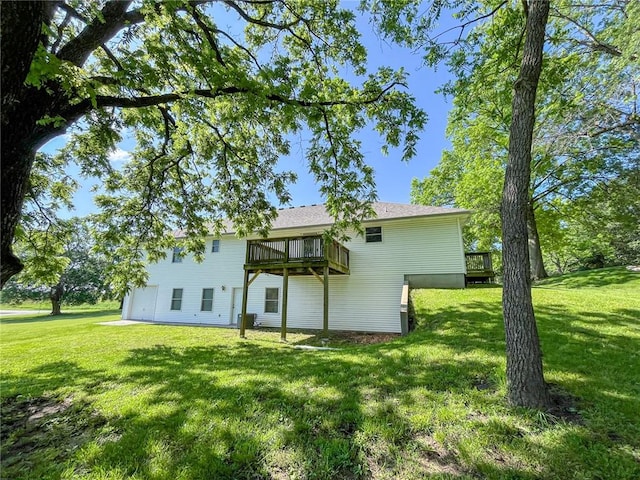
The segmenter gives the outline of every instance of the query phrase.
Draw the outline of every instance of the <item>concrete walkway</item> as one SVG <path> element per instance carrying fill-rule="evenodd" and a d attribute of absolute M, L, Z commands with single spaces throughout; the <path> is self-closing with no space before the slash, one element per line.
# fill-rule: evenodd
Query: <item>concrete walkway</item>
<path fill-rule="evenodd" d="M 144 322 L 132 320 L 116 320 L 118 321 L 101 322 L 97 323 L 100 325 L 115 326 L 124 326 L 137 324 L 148 323 L 150 322 Z"/>

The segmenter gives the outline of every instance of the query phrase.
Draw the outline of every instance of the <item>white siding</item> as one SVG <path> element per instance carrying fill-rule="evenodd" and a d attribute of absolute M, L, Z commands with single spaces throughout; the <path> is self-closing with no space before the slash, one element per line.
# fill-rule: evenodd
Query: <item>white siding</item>
<path fill-rule="evenodd" d="M 164 322 L 197 323 L 227 325 L 231 322 L 231 313 L 233 287 L 242 287 L 243 279 L 243 267 L 247 242 L 239 240 L 231 235 L 220 240 L 220 252 L 211 252 L 211 238 L 208 242 L 203 263 L 196 263 L 190 255 L 185 256 L 181 263 L 172 263 L 171 255 L 157 263 L 149 265 L 149 285 L 158 285 L 158 289 L 155 313 L 155 320 Z M 214 288 L 213 311 L 200 312 L 203 288 Z M 174 288 L 183 288 L 182 308 L 179 312 L 170 310 L 172 292 Z M 123 304 L 123 313 L 129 311 Z"/>
<path fill-rule="evenodd" d="M 369 222 L 366 226 L 382 226 L 383 242 L 366 244 L 364 237 L 355 237 L 345 245 L 350 251 L 350 275 L 331 275 L 329 281 L 329 328 L 335 330 L 400 332 L 400 301 L 405 275 L 465 273 L 465 265 L 461 235 L 457 217 L 440 216 Z M 180 263 L 171 263 L 171 256 L 157 264 L 149 265 L 149 285 L 159 285 L 155 313 L 155 321 L 218 324 L 230 324 L 231 318 L 233 287 L 242 287 L 246 245 L 246 240 L 229 235 L 221 237 L 219 253 L 211 253 L 211 238 L 207 243 L 206 260 L 199 265 L 188 256 Z M 314 276 L 289 276 L 288 328 L 322 328 L 323 285 Z M 279 327 L 282 308 L 282 277 L 262 273 L 249 287 L 247 313 L 257 313 L 256 321 L 265 326 Z M 275 314 L 264 312 L 265 291 L 267 287 L 280 289 L 279 312 Z M 214 288 L 213 312 L 200 312 L 202 288 Z M 181 311 L 170 311 L 171 295 L 174 288 L 184 288 Z M 273 238 L 321 232 L 316 229 L 281 230 L 272 233 Z M 122 311 L 128 313 L 128 298 Z"/>

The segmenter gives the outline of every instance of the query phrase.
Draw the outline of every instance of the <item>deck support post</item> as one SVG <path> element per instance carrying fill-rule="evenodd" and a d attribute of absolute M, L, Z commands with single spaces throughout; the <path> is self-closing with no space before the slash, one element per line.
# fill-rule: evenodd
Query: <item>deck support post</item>
<path fill-rule="evenodd" d="M 288 268 L 283 268 L 283 290 L 282 303 L 281 326 L 281 341 L 286 342 L 287 317 L 288 295 Z"/>
<path fill-rule="evenodd" d="M 245 333 L 246 323 L 247 303 L 248 299 L 249 277 L 249 271 L 245 269 L 244 276 L 243 288 L 242 303 L 241 313 L 240 332 L 240 338 L 246 338 Z"/>
<path fill-rule="evenodd" d="M 325 338 L 328 338 L 328 331 L 329 325 L 328 319 L 329 313 L 328 308 L 329 310 L 329 267 L 324 265 L 324 276 L 323 280 L 324 288 L 323 311 L 323 334 Z"/>

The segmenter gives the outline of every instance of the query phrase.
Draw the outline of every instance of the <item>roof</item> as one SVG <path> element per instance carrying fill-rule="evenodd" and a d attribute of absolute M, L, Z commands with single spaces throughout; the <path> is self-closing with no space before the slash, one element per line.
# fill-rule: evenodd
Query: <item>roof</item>
<path fill-rule="evenodd" d="M 468 216 L 472 213 L 466 209 L 383 202 L 373 202 L 372 207 L 377 215 L 363 221 L 367 222 L 373 221 L 451 215 Z M 323 227 L 332 225 L 335 221 L 326 210 L 324 204 L 316 204 L 308 206 L 282 208 L 278 210 L 278 216 L 272 224 L 271 230 L 310 227 Z M 224 221 L 227 230 L 223 233 L 230 234 L 234 233 L 231 222 Z M 176 230 L 173 235 L 178 238 L 185 237 L 186 233 L 182 230 Z"/>
<path fill-rule="evenodd" d="M 471 212 L 463 209 L 383 202 L 375 202 L 371 205 L 377 216 L 364 221 L 401 219 L 404 218 L 449 215 L 470 215 Z M 326 210 L 324 204 L 314 205 L 279 209 L 277 217 L 272 226 L 272 230 L 313 226 L 328 226 L 333 224 L 334 220 Z"/>

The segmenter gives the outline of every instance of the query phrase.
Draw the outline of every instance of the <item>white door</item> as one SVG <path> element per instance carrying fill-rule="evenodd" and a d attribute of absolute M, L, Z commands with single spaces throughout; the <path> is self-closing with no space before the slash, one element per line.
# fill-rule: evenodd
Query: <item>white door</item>
<path fill-rule="evenodd" d="M 148 286 L 143 288 L 138 288 L 133 291 L 132 295 L 129 319 L 136 320 L 154 320 L 158 287 L 156 286 Z"/>
<path fill-rule="evenodd" d="M 238 317 L 242 312 L 242 288 L 233 288 L 232 305 L 232 310 L 230 324 L 234 324 L 238 323 Z"/>

